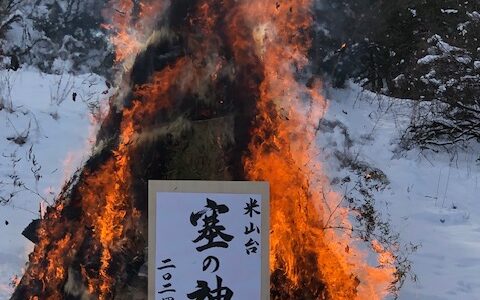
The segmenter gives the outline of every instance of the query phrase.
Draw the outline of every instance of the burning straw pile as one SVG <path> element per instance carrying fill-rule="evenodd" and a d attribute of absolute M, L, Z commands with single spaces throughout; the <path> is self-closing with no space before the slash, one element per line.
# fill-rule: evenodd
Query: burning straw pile
<path fill-rule="evenodd" d="M 381 299 L 392 277 L 392 269 L 387 267 L 371 267 L 365 261 L 365 255 L 357 251 L 349 235 L 325 229 L 324 221 L 331 213 L 328 205 L 338 201 L 338 195 L 322 192 L 326 181 L 315 158 L 318 154 L 314 144 L 317 125 L 327 105 L 320 94 L 321 84 L 308 71 L 311 27 L 313 23 L 309 0 L 269 1 L 245 0 L 214 0 L 144 1 L 140 4 L 131 0 L 112 0 L 111 23 L 105 26 L 112 31 L 117 53 L 116 61 L 122 73 L 117 94 L 111 100 L 110 114 L 104 120 L 97 138 L 97 150 L 42 220 L 37 231 L 38 240 L 27 269 L 12 299 L 146 299 L 146 280 L 141 271 L 146 265 L 147 227 L 147 179 L 258 180 L 268 180 L 272 188 L 271 226 L 271 299 Z M 348 212 L 338 207 L 335 218 L 341 225 L 348 226 Z M 379 250 L 384 262 L 388 253 Z"/>

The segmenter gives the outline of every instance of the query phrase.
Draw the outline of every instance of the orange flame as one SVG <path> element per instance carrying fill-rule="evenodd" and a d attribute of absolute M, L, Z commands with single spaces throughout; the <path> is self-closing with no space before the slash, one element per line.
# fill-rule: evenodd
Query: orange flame
<path fill-rule="evenodd" d="M 134 100 L 132 107 L 124 110 L 119 145 L 112 158 L 97 172 L 87 177 L 86 184 L 81 187 L 83 211 L 91 212 L 93 207 L 97 207 L 96 214 L 89 216 L 96 229 L 95 234 L 98 238 L 102 247 L 101 258 L 101 263 L 98 280 L 92 277 L 88 285 L 91 293 L 99 292 L 99 299 L 109 299 L 112 288 L 115 284 L 115 276 L 109 272 L 110 263 L 114 255 L 122 249 L 123 244 L 129 242 L 126 233 L 131 225 L 138 223 L 139 214 L 132 205 L 130 188 L 131 176 L 130 170 L 131 152 L 134 148 L 136 135 L 141 128 L 140 124 L 147 122 L 162 108 L 168 107 L 168 100 L 166 92 L 176 78 L 175 73 L 183 64 L 181 60 L 177 65 L 165 69 L 154 76 L 153 83 L 138 88 L 136 93 L 143 101 Z M 98 204 L 98 200 L 104 201 Z M 154 83 L 163 83 L 158 85 Z"/>
<path fill-rule="evenodd" d="M 244 159 L 245 168 L 249 178 L 253 180 L 268 180 L 271 186 L 271 271 L 282 269 L 295 286 L 299 287 L 302 281 L 307 281 L 316 276 L 320 277 L 325 284 L 330 299 L 380 299 L 387 294 L 387 287 L 393 279 L 393 267 L 374 268 L 365 263 L 365 256 L 355 248 L 350 237 L 345 234 L 326 231 L 325 217 L 328 213 L 325 205 L 332 200 L 324 196 L 321 191 L 328 185 L 316 160 L 315 142 L 316 126 L 326 107 L 325 100 L 315 91 L 319 89 L 318 84 L 311 89 L 299 83 L 295 76 L 308 64 L 307 53 L 311 44 L 306 34 L 313 23 L 309 12 L 310 0 L 299 0 L 286 2 L 245 1 L 240 5 L 239 12 L 247 24 L 251 24 L 256 53 L 263 63 L 264 79 L 260 86 L 260 98 L 257 105 L 258 114 L 249 149 L 251 154 Z M 348 213 L 340 213 L 342 225 L 349 229 Z M 246 46 L 246 41 L 236 41 Z M 346 245 L 351 249 L 346 254 Z"/>
<path fill-rule="evenodd" d="M 110 19 L 110 24 L 102 24 L 105 29 L 112 31 L 111 40 L 115 50 L 115 61 L 118 63 L 133 59 L 138 52 L 143 48 L 151 32 L 155 20 L 160 16 L 165 5 L 163 0 L 159 1 L 151 0 L 139 3 L 139 11 L 137 16 L 134 15 L 135 2 L 131 0 L 111 0 L 109 6 L 112 8 L 104 11 L 105 18 Z"/>
<path fill-rule="evenodd" d="M 355 242 L 347 233 L 325 229 L 329 226 L 332 203 L 337 203 L 339 195 L 326 191 L 329 185 L 316 158 L 315 144 L 316 126 L 326 109 L 326 103 L 320 93 L 320 83 L 314 80 L 307 88 L 299 78 L 307 76 L 308 59 L 307 54 L 311 44 L 308 34 L 313 22 L 309 9 L 311 5 L 310 0 L 266 1 L 200 0 L 195 12 L 187 20 L 196 33 L 188 36 L 186 43 L 193 51 L 153 75 L 148 83 L 134 88 L 134 101 L 123 109 L 119 136 L 112 155 L 95 170 L 85 171 L 78 188 L 81 199 L 72 199 L 83 214 L 75 221 L 65 222 L 64 204 L 60 203 L 49 211 L 38 232 L 40 240 L 30 258 L 30 265 L 24 277 L 27 282 L 42 286 L 42 296 L 53 300 L 62 298 L 61 288 L 66 280 L 67 270 L 85 239 L 84 234 L 91 230 L 94 242 L 86 252 L 100 255 L 99 272 L 94 274 L 87 266 L 80 265 L 81 272 L 92 295 L 97 295 L 99 299 L 110 299 L 122 270 L 115 269 L 115 258 L 132 242 L 127 233 L 136 230 L 140 215 L 133 205 L 131 165 L 137 138 L 154 123 L 160 112 L 188 93 L 201 94 L 207 86 L 215 83 L 219 75 L 227 69 L 227 59 L 219 55 L 222 47 L 230 48 L 235 64 L 261 74 L 261 78 L 245 78 L 258 91 L 257 112 L 248 154 L 244 159 L 244 168 L 249 180 L 268 180 L 272 188 L 270 268 L 272 272 L 282 271 L 288 280 L 286 289 L 294 290 L 304 286 L 315 289 L 314 285 L 325 284 L 325 291 L 320 291 L 315 297 L 337 300 L 348 299 L 381 299 L 386 293 L 386 288 L 393 279 L 392 256 L 377 243 L 371 244 L 378 254 L 381 267 L 375 268 L 366 263 L 366 254 L 357 249 Z M 117 33 L 112 41 L 116 48 L 117 62 L 123 63 L 134 58 L 140 49 L 144 47 L 154 20 L 166 9 L 163 1 L 150 1 L 140 5 L 137 23 L 133 15 L 134 5 L 132 0 L 111 0 L 116 11 L 110 15 L 114 23 L 110 29 Z M 335 222 L 345 228 L 350 227 L 347 210 L 340 208 L 335 213 Z M 228 36 L 223 43 L 219 33 L 213 32 L 223 25 Z M 228 13 L 222 16 L 216 11 L 220 5 Z M 29 299 L 39 299 L 36 294 Z M 87 231 L 78 228 L 90 227 Z"/>

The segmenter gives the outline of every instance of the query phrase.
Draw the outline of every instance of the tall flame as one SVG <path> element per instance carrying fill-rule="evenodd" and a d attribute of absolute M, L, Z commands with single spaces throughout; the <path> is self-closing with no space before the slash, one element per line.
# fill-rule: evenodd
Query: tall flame
<path fill-rule="evenodd" d="M 318 92 L 320 87 L 318 81 L 302 84 L 297 79 L 308 64 L 307 54 L 311 44 L 307 33 L 313 24 L 309 10 L 311 3 L 305 0 L 272 3 L 267 1 L 243 1 L 239 8 L 239 14 L 246 19 L 246 23 L 254 24 L 252 33 L 255 43 L 257 56 L 262 59 L 264 80 L 260 85 L 260 98 L 257 105 L 258 114 L 253 133 L 252 141 L 249 146 L 250 154 L 245 157 L 244 164 L 249 178 L 253 180 L 268 180 L 271 186 L 271 239 L 270 268 L 272 272 L 279 269 L 284 271 L 295 287 L 299 287 L 313 277 L 320 277 L 325 284 L 330 299 L 381 299 L 387 292 L 388 283 L 392 281 L 393 268 L 374 268 L 365 263 L 365 255 L 356 250 L 349 235 L 326 231 L 329 224 L 325 224 L 329 214 L 328 203 L 333 203 L 339 197 L 333 194 L 325 195 L 322 190 L 328 190 L 328 184 L 316 159 L 318 155 L 315 145 L 316 128 L 326 108 L 326 102 Z M 341 222 L 342 227 L 349 228 L 347 212 L 338 211 L 337 215 L 343 218 Z M 383 261 L 388 266 L 390 262 Z M 345 249 L 350 249 L 347 254 Z"/>
<path fill-rule="evenodd" d="M 133 248 L 132 236 L 142 235 L 138 225 L 141 214 L 133 205 L 132 168 L 137 142 L 143 133 L 158 122 L 160 113 L 174 106 L 189 95 L 204 96 L 208 88 L 218 86 L 221 76 L 240 81 L 251 90 L 256 102 L 256 114 L 247 153 L 243 158 L 243 168 L 248 179 L 269 181 L 272 189 L 270 269 L 272 273 L 272 289 L 281 289 L 280 299 L 307 298 L 300 290 L 309 290 L 308 299 L 382 299 L 386 294 L 387 287 L 393 279 L 392 257 L 377 242 L 372 245 L 379 254 L 379 267 L 372 267 L 366 261 L 366 254 L 357 249 L 355 241 L 345 232 L 329 230 L 332 203 L 337 203 L 339 195 L 330 192 L 321 165 L 317 162 L 318 151 L 315 146 L 316 126 L 328 107 L 321 93 L 321 84 L 308 73 L 308 52 L 311 46 L 309 34 L 313 24 L 310 0 L 262 1 L 254 0 L 199 0 L 185 21 L 186 25 L 181 29 L 188 32 L 184 42 L 187 53 L 153 74 L 146 84 L 134 87 L 132 100 L 124 103 L 120 117 L 119 133 L 112 151 L 95 169 L 85 169 L 77 185 L 78 197 L 61 202 L 49 210 L 38 232 L 40 240 L 30 258 L 30 264 L 22 280 L 33 292 L 27 293 L 29 299 L 62 299 L 62 289 L 68 277 L 69 266 L 77 264 L 90 294 L 102 299 L 111 299 L 126 267 L 117 261 L 125 250 Z M 116 49 L 116 61 L 125 67 L 127 75 L 137 53 L 142 50 L 160 15 L 169 9 L 167 1 L 145 1 L 136 8 L 133 0 L 112 0 L 113 11 L 108 14 L 113 23 L 106 26 L 117 34 L 111 39 Z M 349 228 L 348 210 L 340 208 L 335 211 L 336 226 Z M 80 211 L 78 215 L 66 210 L 66 205 Z M 75 254 L 83 250 L 87 259 L 79 259 Z M 89 265 L 89 261 L 98 259 L 98 265 Z"/>

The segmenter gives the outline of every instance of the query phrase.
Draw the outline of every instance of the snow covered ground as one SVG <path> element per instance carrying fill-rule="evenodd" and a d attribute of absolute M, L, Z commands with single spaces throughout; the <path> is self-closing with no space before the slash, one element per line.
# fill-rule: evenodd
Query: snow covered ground
<path fill-rule="evenodd" d="M 353 185 L 356 179 L 369 175 L 342 166 L 341 158 L 349 158 L 361 165 L 367 165 L 382 171 L 386 176 L 387 187 L 375 191 L 376 207 L 391 220 L 393 230 L 398 231 L 404 244 L 412 243 L 422 245 L 411 257 L 418 281 L 406 283 L 400 294 L 400 300 L 479 300 L 480 295 L 480 208 L 478 178 L 480 174 L 479 149 L 474 147 L 451 154 L 414 150 L 408 152 L 399 151 L 398 138 L 410 119 L 413 102 L 378 96 L 365 91 L 351 83 L 346 89 L 326 89 L 329 106 L 324 122 L 328 123 L 319 134 L 318 143 L 326 170 L 338 191 L 343 192 L 348 184 Z M 16 72 L 0 70 L 0 181 L 0 197 L 8 198 L 11 191 L 18 192 L 8 204 L 0 207 L 0 299 L 7 299 L 12 289 L 9 285 L 12 276 L 19 274 L 33 245 L 22 236 L 21 232 L 30 221 L 39 217 L 39 203 L 52 202 L 65 178 L 69 177 L 89 154 L 94 130 L 91 112 L 95 105 L 107 98 L 105 80 L 95 75 L 70 76 L 66 75 L 46 75 L 32 69 L 23 69 Z M 338 180 L 349 176 L 350 182 Z M 77 94 L 75 102 L 71 96 Z"/>
<path fill-rule="evenodd" d="M 4 70 L 0 71 L 0 200 L 12 199 L 5 205 L 0 206 L 0 299 L 7 299 L 12 290 L 10 283 L 15 274 L 21 276 L 21 270 L 33 245 L 20 234 L 32 219 L 38 219 L 40 206 L 52 202 L 61 187 L 64 180 L 69 177 L 89 154 L 96 122 L 94 116 L 103 109 L 103 100 L 107 99 L 105 79 L 99 76 L 91 74 L 77 76 L 67 75 L 47 75 L 33 69 L 22 69 L 16 72 Z M 76 96 L 73 102 L 74 92 Z"/>
<path fill-rule="evenodd" d="M 475 147 L 453 153 L 413 150 L 408 152 L 399 151 L 398 140 L 403 129 L 408 125 L 413 105 L 411 101 L 378 96 L 366 91 L 351 83 L 346 89 L 327 89 L 326 93 L 329 100 L 329 108 L 325 118 L 329 126 L 319 134 L 318 141 L 326 171 L 339 192 L 343 192 L 348 184 L 353 185 L 356 178 L 370 176 L 342 166 L 341 157 L 348 157 L 361 165 L 368 165 L 383 171 L 387 178 L 387 187 L 374 192 L 377 207 L 386 218 L 390 218 L 393 229 L 399 232 L 404 244 L 412 243 L 422 245 L 410 258 L 413 263 L 413 270 L 418 277 L 416 282 L 407 282 L 400 293 L 400 300 L 480 300 L 480 206 L 478 178 L 480 177 L 479 148 Z M 348 177 L 352 179 L 348 183 L 337 180 Z"/>

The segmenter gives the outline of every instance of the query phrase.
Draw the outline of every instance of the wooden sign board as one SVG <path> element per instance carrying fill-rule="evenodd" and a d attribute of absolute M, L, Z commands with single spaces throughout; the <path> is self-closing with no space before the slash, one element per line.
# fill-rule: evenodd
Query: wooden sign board
<path fill-rule="evenodd" d="M 177 181 L 149 181 L 149 197 L 148 286 L 149 300 L 198 299 L 227 299 L 270 300 L 269 285 L 269 188 L 268 183 L 262 182 Z"/>

